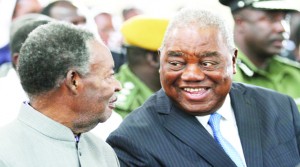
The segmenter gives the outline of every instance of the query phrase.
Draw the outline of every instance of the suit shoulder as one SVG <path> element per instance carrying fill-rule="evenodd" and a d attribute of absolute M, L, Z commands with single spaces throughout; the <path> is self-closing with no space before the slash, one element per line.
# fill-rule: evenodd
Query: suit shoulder
<path fill-rule="evenodd" d="M 255 85 L 245 83 L 235 82 L 232 87 L 234 89 L 242 90 L 253 93 L 269 96 L 288 96 L 286 95 L 271 89 Z"/>
<path fill-rule="evenodd" d="M 257 107 L 257 109 L 265 109 L 262 111 L 267 113 L 271 112 L 284 112 L 282 113 L 287 112 L 288 109 L 291 109 L 291 106 L 295 106 L 292 98 L 289 96 L 285 94 L 280 93 L 270 89 L 253 85 L 246 84 L 240 83 L 236 83 L 233 87 L 231 91 L 231 97 L 236 100 L 236 102 L 242 101 L 244 100 L 247 104 L 251 104 Z M 253 107 L 252 105 L 251 108 Z"/>
<path fill-rule="evenodd" d="M 120 128 L 126 127 L 126 129 L 129 125 L 132 129 L 132 127 L 136 127 L 141 128 L 146 127 L 150 125 L 158 123 L 158 122 L 153 119 L 156 119 L 158 116 L 158 111 L 157 111 L 159 107 L 158 106 L 159 104 L 157 94 L 155 93 L 146 100 L 144 104 L 134 110 L 124 118 L 124 119 L 119 127 Z"/>

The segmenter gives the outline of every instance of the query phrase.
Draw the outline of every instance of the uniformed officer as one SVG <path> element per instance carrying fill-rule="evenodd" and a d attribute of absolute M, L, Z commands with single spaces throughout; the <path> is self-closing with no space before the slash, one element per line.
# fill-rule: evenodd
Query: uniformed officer
<path fill-rule="evenodd" d="M 234 76 L 234 80 L 237 81 L 256 85 L 272 89 L 285 94 L 289 95 L 295 99 L 295 100 L 300 110 L 300 64 L 283 57 L 278 56 L 283 47 L 282 43 L 288 37 L 289 27 L 287 18 L 289 11 L 299 10 L 299 6 L 288 0 L 219 0 L 222 4 L 230 7 L 235 24 L 234 25 L 234 30 L 235 42 L 238 48 L 237 71 L 236 75 Z"/>
<path fill-rule="evenodd" d="M 131 18 L 123 23 L 121 30 L 125 41 L 124 48 L 127 62 L 120 67 L 119 71 L 116 76 L 119 81 L 121 82 L 123 89 L 119 92 L 117 104 L 115 109 L 123 118 L 132 111 L 144 103 L 144 101 L 156 91 L 161 88 L 158 71 L 159 67 L 159 61 L 158 50 L 162 42 L 164 34 L 168 24 L 168 19 L 164 18 L 160 18 L 152 17 L 144 15 L 139 15 Z"/>

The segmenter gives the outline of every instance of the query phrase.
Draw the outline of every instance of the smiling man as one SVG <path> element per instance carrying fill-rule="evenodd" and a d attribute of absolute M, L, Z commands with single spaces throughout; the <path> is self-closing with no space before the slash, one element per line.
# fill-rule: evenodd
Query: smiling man
<path fill-rule="evenodd" d="M 22 86 L 29 98 L 29 102 L 24 103 L 20 110 L 19 115 L 15 121 L 0 129 L 0 167 L 19 167 L 23 166 L 38 167 L 42 166 L 71 167 L 90 167 L 94 166 L 113 167 L 120 166 L 115 153 L 109 145 L 89 132 L 93 128 L 100 122 L 105 122 L 110 116 L 114 107 L 114 103 L 117 99 L 115 95 L 121 88 L 120 83 L 114 78 L 114 63 L 110 52 L 103 42 L 96 40 L 96 37 L 90 32 L 70 24 L 52 21 L 52 23 L 46 24 L 39 27 L 31 32 L 26 40 L 23 44 L 19 55 L 19 59 L 17 68 Z"/>
<path fill-rule="evenodd" d="M 230 167 L 236 166 L 241 167 L 245 166 L 252 167 L 271 167 L 296 166 L 300 161 L 299 151 L 300 137 L 300 115 L 292 98 L 263 88 L 232 82 L 236 64 L 237 50 L 234 45 L 232 32 L 220 17 L 208 11 L 193 9 L 182 9 L 171 21 L 167 29 L 160 52 L 160 77 L 162 88 L 152 96 L 140 107 L 127 116 L 117 130 L 108 137 L 107 141 L 115 150 L 119 158 L 121 166 L 152 167 L 219 167 L 223 166 Z"/>

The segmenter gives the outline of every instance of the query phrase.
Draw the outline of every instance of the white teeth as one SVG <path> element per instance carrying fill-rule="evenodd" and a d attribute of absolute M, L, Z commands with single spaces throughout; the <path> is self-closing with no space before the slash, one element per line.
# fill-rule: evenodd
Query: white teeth
<path fill-rule="evenodd" d="M 184 88 L 185 91 L 190 92 L 198 92 L 206 89 L 202 88 Z"/>

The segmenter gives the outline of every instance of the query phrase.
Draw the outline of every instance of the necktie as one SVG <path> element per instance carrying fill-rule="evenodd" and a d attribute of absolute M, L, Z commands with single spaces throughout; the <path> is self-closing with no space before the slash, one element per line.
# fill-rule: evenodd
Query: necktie
<path fill-rule="evenodd" d="M 232 145 L 221 135 L 220 128 L 220 120 L 222 116 L 221 115 L 217 113 L 212 113 L 208 122 L 212 129 L 214 138 L 217 142 L 217 143 L 221 145 L 221 146 L 228 155 L 238 167 L 243 167 L 243 163 L 239 155 Z"/>

